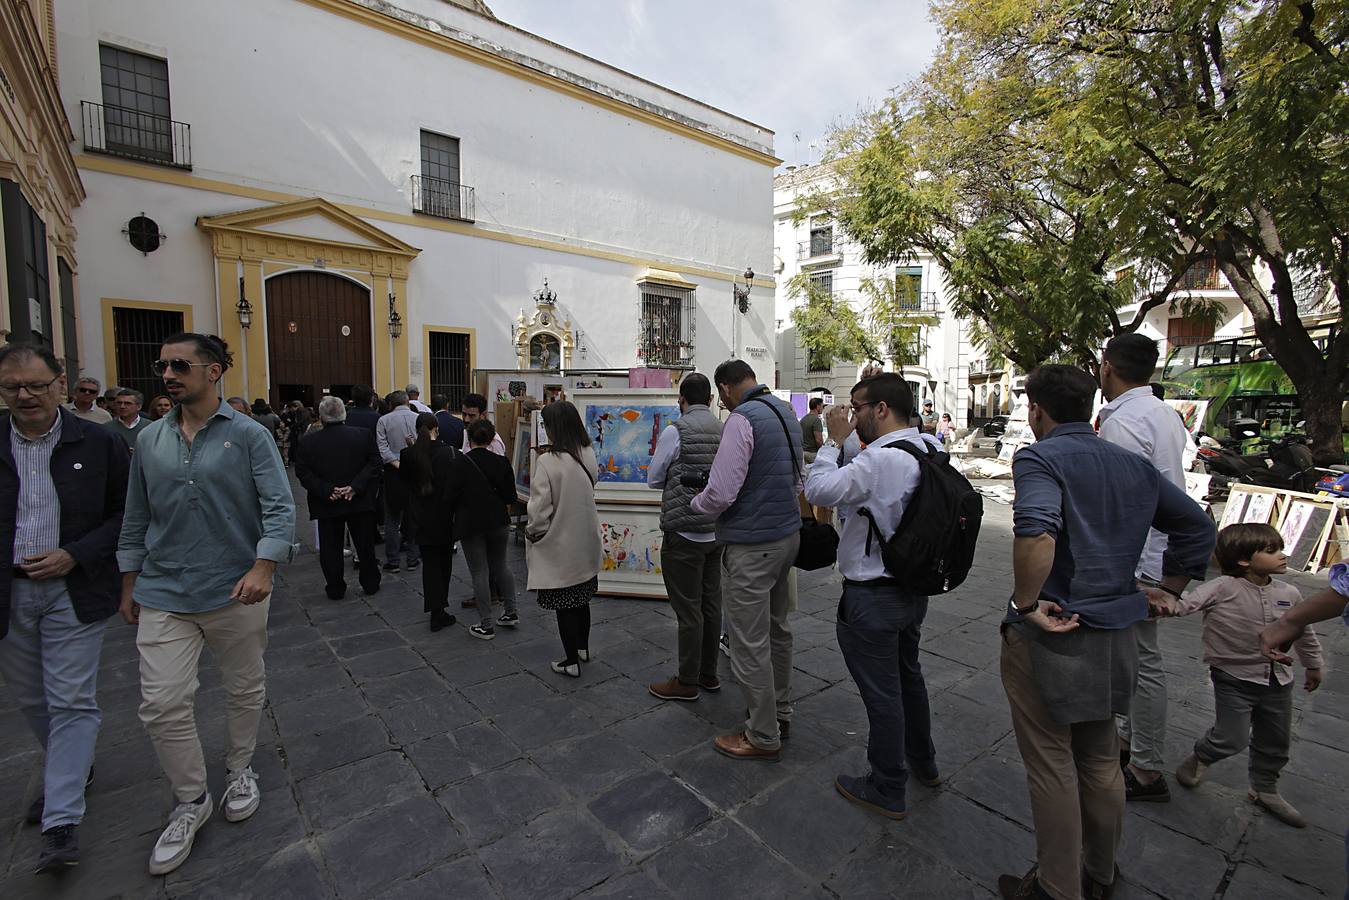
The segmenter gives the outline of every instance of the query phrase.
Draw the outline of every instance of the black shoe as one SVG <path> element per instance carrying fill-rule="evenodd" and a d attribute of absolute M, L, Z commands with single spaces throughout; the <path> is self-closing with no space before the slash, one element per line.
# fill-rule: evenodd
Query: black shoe
<path fill-rule="evenodd" d="M 1113 895 L 1115 885 L 1119 883 L 1120 877 L 1119 865 L 1115 865 L 1114 870 L 1114 879 L 1111 884 L 1104 884 L 1094 881 L 1084 869 L 1082 877 L 1082 895 L 1085 900 L 1109 900 Z"/>
<path fill-rule="evenodd" d="M 382 566 L 383 571 L 387 572 L 396 573 L 400 571 L 400 565 L 395 562 L 389 562 Z"/>
<path fill-rule="evenodd" d="M 40 825 L 45 811 L 45 796 L 41 792 L 30 806 L 26 814 L 25 819 L 26 824 L 31 825 Z M 93 777 L 93 769 L 91 767 L 85 783 L 85 789 L 92 785 Z"/>
<path fill-rule="evenodd" d="M 430 631 L 436 632 L 450 626 L 454 625 L 457 621 L 455 616 L 446 613 L 442 610 L 438 610 L 431 613 L 430 624 Z"/>
<path fill-rule="evenodd" d="M 407 562 L 406 567 L 410 572 L 418 568 L 421 564 L 420 559 L 415 559 Z"/>
<path fill-rule="evenodd" d="M 77 831 L 78 825 L 70 824 L 53 827 L 43 833 L 43 847 L 40 853 L 35 874 L 55 873 L 79 865 L 79 851 Z"/>
<path fill-rule="evenodd" d="M 1007 874 L 1001 875 L 998 880 L 998 887 L 1000 895 L 1004 900 L 1054 900 L 1038 883 L 1037 874 L 1037 867 L 1033 867 L 1025 876 L 1018 876 Z"/>
<path fill-rule="evenodd" d="M 929 787 L 936 787 L 940 785 L 943 780 L 941 775 L 935 764 L 928 766 L 919 765 L 910 760 L 909 765 L 911 774 L 922 784 Z"/>
<path fill-rule="evenodd" d="M 1169 802 L 1171 798 L 1167 781 L 1164 775 L 1159 775 L 1157 779 L 1150 783 L 1145 784 L 1138 779 L 1130 769 L 1126 768 L 1123 772 L 1125 783 L 1127 801 Z"/>

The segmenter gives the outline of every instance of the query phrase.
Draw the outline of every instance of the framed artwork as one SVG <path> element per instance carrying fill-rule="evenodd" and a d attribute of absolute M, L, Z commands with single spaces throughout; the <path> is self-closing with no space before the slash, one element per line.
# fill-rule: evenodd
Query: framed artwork
<path fill-rule="evenodd" d="M 1219 530 L 1230 525 L 1242 522 L 1246 506 L 1251 496 L 1250 494 L 1233 488 L 1230 492 L 1219 526 Z"/>
<path fill-rule="evenodd" d="M 1298 499 L 1289 504 L 1279 528 L 1284 544 L 1289 570 L 1316 572 L 1323 554 L 1325 542 L 1335 518 L 1336 508 L 1334 504 Z"/>
<path fill-rule="evenodd" d="M 527 501 L 530 493 L 530 473 L 534 452 L 534 443 L 531 439 L 532 429 L 530 419 L 522 418 L 517 420 L 512 462 L 514 471 L 517 496 L 523 501 Z M 536 411 L 532 416 L 539 417 Z"/>
<path fill-rule="evenodd" d="M 667 599 L 662 573 L 661 554 L 663 535 L 660 529 L 660 510 L 656 508 L 617 503 L 596 502 L 600 527 L 602 555 L 598 576 L 599 593 L 614 596 L 628 596 Z"/>
<path fill-rule="evenodd" d="M 1241 522 L 1248 523 L 1268 524 L 1274 509 L 1275 496 L 1271 493 L 1257 492 L 1251 492 Z"/>
<path fill-rule="evenodd" d="M 679 415 L 676 391 L 660 389 L 631 389 L 626 391 L 575 391 L 573 398 L 592 443 L 598 465 L 596 493 L 597 500 L 634 499 L 633 494 L 648 494 L 647 473 L 661 431 Z"/>

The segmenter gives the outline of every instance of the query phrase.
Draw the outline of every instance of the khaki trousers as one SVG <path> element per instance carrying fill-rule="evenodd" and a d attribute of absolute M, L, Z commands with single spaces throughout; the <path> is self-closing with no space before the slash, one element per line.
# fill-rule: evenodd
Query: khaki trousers
<path fill-rule="evenodd" d="M 1032 625 L 1004 627 L 1001 660 L 1001 677 L 1009 703 L 1017 743 L 1027 774 L 1037 849 L 1038 879 L 1042 888 L 1057 900 L 1080 900 L 1082 870 L 1098 883 L 1113 884 L 1116 851 L 1121 837 L 1125 804 L 1124 785 L 1113 718 L 1062 726 L 1053 721 L 1034 684 L 1029 639 L 1021 630 Z"/>
<path fill-rule="evenodd" d="M 726 544 L 722 558 L 722 607 L 730 643 L 731 671 L 741 687 L 749 713 L 745 731 L 749 743 L 760 749 L 780 749 L 778 720 L 789 721 L 792 711 L 789 700 L 793 645 L 788 619 L 794 600 L 790 574 L 799 546 L 799 532 L 777 541 L 757 544 Z"/>
<path fill-rule="evenodd" d="M 196 725 L 194 705 L 201 648 L 208 646 L 220 670 L 226 694 L 227 742 L 226 766 L 231 770 L 245 769 L 251 762 L 265 696 L 264 656 L 270 598 L 250 606 L 234 601 L 219 609 L 197 615 L 142 608 L 137 636 L 142 696 L 139 713 L 178 802 L 191 802 L 207 791 L 207 771 Z"/>

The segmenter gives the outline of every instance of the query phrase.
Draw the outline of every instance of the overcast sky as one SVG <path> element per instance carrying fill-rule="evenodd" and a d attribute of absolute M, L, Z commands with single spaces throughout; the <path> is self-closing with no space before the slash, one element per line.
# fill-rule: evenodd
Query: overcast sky
<path fill-rule="evenodd" d="M 810 143 L 821 142 L 834 121 L 852 116 L 860 105 L 872 104 L 921 72 L 937 47 L 938 34 L 928 17 L 927 0 L 835 0 L 825 3 L 802 0 L 486 0 L 499 19 L 775 131 L 775 154 L 791 164 L 818 161 L 819 153 Z"/>

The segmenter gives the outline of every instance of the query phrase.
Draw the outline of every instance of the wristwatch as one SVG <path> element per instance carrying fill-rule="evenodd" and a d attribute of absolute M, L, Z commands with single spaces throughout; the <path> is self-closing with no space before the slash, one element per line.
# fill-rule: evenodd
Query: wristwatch
<path fill-rule="evenodd" d="M 1015 596 L 1009 600 L 1009 607 L 1012 613 L 1017 615 L 1024 616 L 1028 615 L 1036 611 L 1040 605 L 1038 600 L 1025 608 L 1016 607 Z"/>
<path fill-rule="evenodd" d="M 826 439 L 821 446 L 821 449 L 827 448 L 840 449 L 840 444 L 832 438 L 826 438 Z"/>

